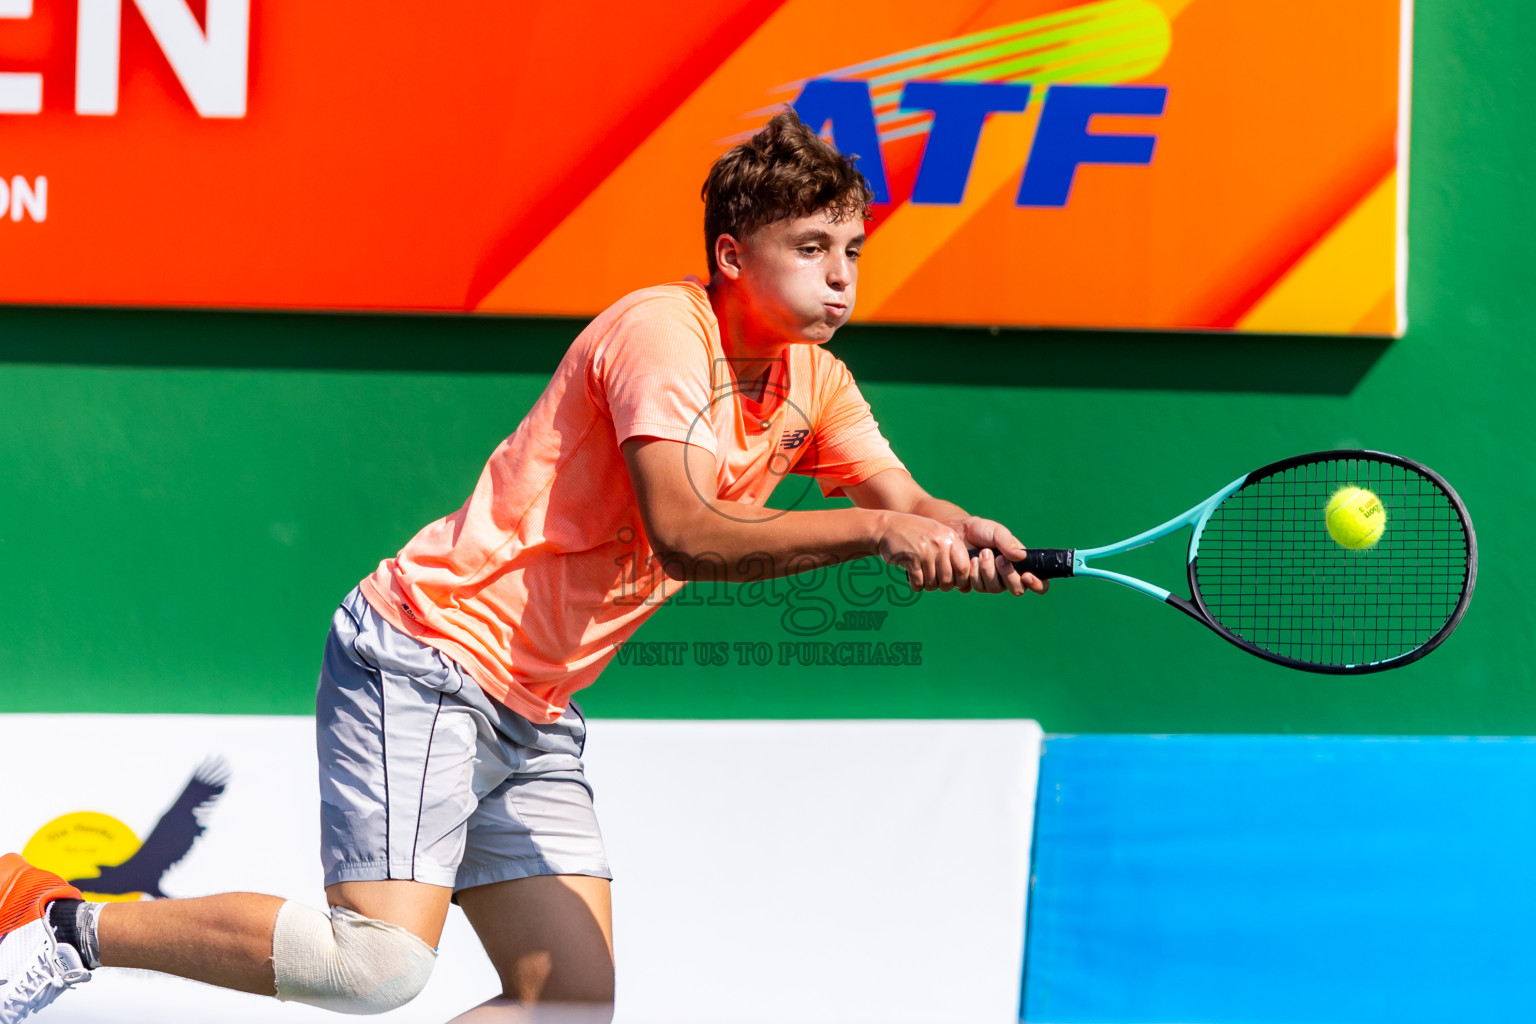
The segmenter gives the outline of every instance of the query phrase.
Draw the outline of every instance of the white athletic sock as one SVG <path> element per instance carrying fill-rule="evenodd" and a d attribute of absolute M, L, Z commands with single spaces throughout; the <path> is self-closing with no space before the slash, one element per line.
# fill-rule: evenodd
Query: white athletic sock
<path fill-rule="evenodd" d="M 76 930 L 81 944 L 76 947 L 86 967 L 93 970 L 102 966 L 99 952 L 98 929 L 99 915 L 106 904 L 87 901 L 82 901 L 76 911 Z"/>

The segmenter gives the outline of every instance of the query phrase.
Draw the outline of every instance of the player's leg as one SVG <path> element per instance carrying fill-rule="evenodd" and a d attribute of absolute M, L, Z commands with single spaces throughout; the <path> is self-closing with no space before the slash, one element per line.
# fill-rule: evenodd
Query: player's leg
<path fill-rule="evenodd" d="M 459 893 L 459 901 L 503 982 L 503 999 L 520 1003 L 611 1004 L 614 997 L 614 970 L 610 882 L 605 878 L 577 875 L 545 875 L 475 887 Z"/>
<path fill-rule="evenodd" d="M 482 713 L 454 696 L 465 682 L 457 668 L 438 651 L 394 629 L 354 590 L 335 615 L 324 654 L 316 708 L 322 814 L 321 843 L 329 916 L 285 910 L 276 923 L 273 952 L 278 997 L 359 1013 L 353 979 L 393 990 L 392 1005 L 402 1005 L 418 993 L 429 977 L 464 850 L 466 833 L 481 796 L 502 780 L 494 765 L 483 767 L 478 748 L 492 732 Z M 338 957 L 322 964 L 302 964 L 305 949 L 323 939 L 327 926 L 334 932 Z M 327 1000 L 325 990 L 341 982 L 342 1001 Z M 285 957 L 289 961 L 304 969 L 285 975 Z M 385 950 L 385 940 L 409 939 Z"/>
<path fill-rule="evenodd" d="M 463 829 L 478 800 L 471 787 L 477 730 L 471 709 L 444 705 L 443 687 L 457 679 L 435 652 L 388 629 L 355 593 L 337 614 L 326 648 L 317 704 L 323 811 L 323 847 L 331 914 L 272 896 L 243 893 L 144 903 L 88 904 L 58 879 L 13 860 L 35 878 L 45 876 L 63 887 L 44 907 L 23 906 L 32 927 L 25 942 L 0 929 L 6 964 L 31 947 L 32 966 L 9 971 L 0 985 L 0 999 L 10 999 L 21 985 L 48 988 L 23 1008 L 28 1012 L 77 980 L 60 954 L 78 949 L 84 966 L 136 967 L 350 1012 L 377 1012 L 401 1005 L 418 993 L 430 974 L 463 843 Z"/>
<path fill-rule="evenodd" d="M 275 995 L 272 956 L 274 926 L 284 901 L 281 897 L 248 893 L 232 893 L 198 898 L 105 904 L 96 910 L 96 938 L 100 965 L 151 970 L 260 995 Z"/>
<path fill-rule="evenodd" d="M 317 693 L 316 720 L 322 806 L 322 856 L 330 913 L 271 897 L 227 896 L 144 905 L 118 905 L 100 912 L 101 963 L 147 968 L 349 1013 L 382 1012 L 405 1004 L 422 990 L 432 970 L 469 819 L 478 802 L 473 788 L 479 713 L 449 698 L 459 676 L 439 653 L 392 629 L 355 590 L 336 612 L 325 648 Z"/>
<path fill-rule="evenodd" d="M 463 841 L 463 829 L 477 802 L 471 788 L 476 728 L 457 707 L 444 708 L 443 686 L 450 676 L 436 652 L 392 630 L 354 590 L 334 616 L 320 672 L 316 717 L 322 803 L 322 854 L 330 913 L 273 897 L 240 894 L 102 908 L 97 927 L 102 965 L 144 968 L 345 1012 L 382 1012 L 414 999 L 430 976 Z"/>
<path fill-rule="evenodd" d="M 499 974 L 504 993 L 453 1019 L 452 1024 L 607 1024 L 612 1020 L 614 988 L 609 880 L 587 876 L 541 876 L 477 887 L 460 892 L 459 899 Z"/>
<path fill-rule="evenodd" d="M 101 907 L 96 928 L 102 966 L 153 970 L 232 989 L 264 995 L 281 995 L 274 974 L 274 951 L 279 915 L 288 901 L 278 897 L 249 893 L 232 893 L 200 898 L 112 904 Z M 351 909 L 369 920 L 397 925 L 427 947 L 437 946 L 450 899 L 450 888 L 409 881 L 341 882 L 326 889 L 329 906 Z M 321 912 L 296 904 L 286 912 L 300 926 L 294 929 L 301 957 L 320 960 L 335 959 L 343 941 L 324 933 L 334 930 L 328 921 L 319 928 L 316 942 L 302 924 L 325 921 Z M 414 945 L 395 933 L 385 945 L 405 943 L 407 958 Z"/>
<path fill-rule="evenodd" d="M 457 898 L 497 970 L 503 987 L 501 995 L 459 1019 L 470 1022 L 552 1021 L 575 1024 L 608 1021 L 612 1012 L 614 973 L 609 867 L 582 762 L 587 728 L 574 703 L 558 722 L 536 726 L 510 713 L 487 708 L 502 740 L 498 751 L 513 768 L 507 779 L 483 798 L 471 822 L 465 854 L 459 873 Z"/>
<path fill-rule="evenodd" d="M 331 915 L 274 896 L 246 893 L 135 903 L 89 903 L 55 875 L 32 867 L 13 854 L 0 858 L 0 1022 L 18 1021 L 53 1001 L 64 989 L 89 979 L 89 970 L 102 966 L 146 969 L 261 995 L 275 995 L 347 1012 L 379 1012 L 402 1005 L 419 992 L 429 976 L 435 952 L 421 932 L 435 942 L 447 910 L 450 888 L 413 882 L 355 883 Z M 371 908 L 373 917 L 348 915 L 348 903 Z"/>
<path fill-rule="evenodd" d="M 327 900 L 330 906 L 350 909 L 368 918 L 390 922 L 402 926 L 434 948 L 439 944 L 452 894 L 450 887 L 397 879 L 389 880 L 340 882 L 326 887 Z"/>

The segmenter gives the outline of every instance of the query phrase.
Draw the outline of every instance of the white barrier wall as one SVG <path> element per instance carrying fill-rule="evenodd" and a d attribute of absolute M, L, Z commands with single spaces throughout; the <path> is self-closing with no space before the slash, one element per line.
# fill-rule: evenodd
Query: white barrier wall
<path fill-rule="evenodd" d="M 1011 1022 L 1017 1020 L 1040 729 L 1027 721 L 593 721 L 585 756 L 614 870 L 620 1024 L 747 1024 L 751 1022 Z M 251 889 L 323 905 L 318 858 L 318 804 L 311 720 L 297 717 L 200 716 L 0 715 L 0 851 L 31 846 L 66 865 L 137 848 L 206 757 L 223 757 L 230 769 L 228 789 L 206 815 L 207 831 L 162 883 L 169 897 Z M 40 1015 L 41 1024 L 336 1021 L 330 1013 L 148 974 L 108 970 Z M 436 1024 L 498 992 L 495 975 L 458 908 L 453 909 L 433 979 L 420 999 L 377 1020 Z"/>

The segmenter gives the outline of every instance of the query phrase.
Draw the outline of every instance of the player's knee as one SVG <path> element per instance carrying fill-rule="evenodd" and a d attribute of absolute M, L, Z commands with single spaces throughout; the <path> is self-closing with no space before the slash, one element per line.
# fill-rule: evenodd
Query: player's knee
<path fill-rule="evenodd" d="M 280 908 L 273 944 L 273 963 L 277 997 L 343 1013 L 360 1014 L 382 1013 L 405 1005 L 425 988 L 437 951 L 401 926 L 367 918 L 343 907 L 334 907 L 330 916 L 291 901 Z"/>

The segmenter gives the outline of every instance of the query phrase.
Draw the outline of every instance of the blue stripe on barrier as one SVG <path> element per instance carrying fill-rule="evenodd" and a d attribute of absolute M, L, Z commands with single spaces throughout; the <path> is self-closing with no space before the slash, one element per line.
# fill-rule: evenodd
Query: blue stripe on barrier
<path fill-rule="evenodd" d="M 1536 1020 L 1536 739 L 1187 736 L 1072 736 L 1047 738 L 1042 764 L 1023 1006 L 1023 1019 L 1040 1024 L 1234 1022 L 1342 1024 Z"/>

